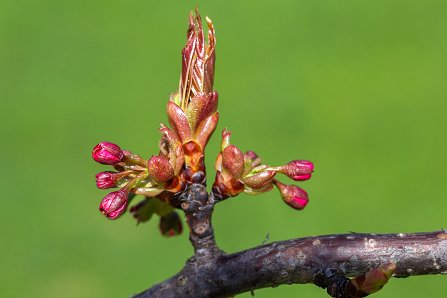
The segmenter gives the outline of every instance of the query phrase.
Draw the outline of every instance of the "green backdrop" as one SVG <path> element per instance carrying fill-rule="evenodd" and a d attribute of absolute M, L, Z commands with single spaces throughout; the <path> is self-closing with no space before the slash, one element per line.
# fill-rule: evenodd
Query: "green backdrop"
<path fill-rule="evenodd" d="M 111 222 L 98 212 L 99 202 L 106 192 L 95 189 L 94 174 L 107 169 L 91 160 L 91 150 L 96 143 L 107 140 L 147 157 L 158 152 L 158 122 L 167 120 L 164 111 L 169 94 L 177 88 L 180 69 L 180 51 L 184 44 L 189 10 L 199 5 L 201 13 L 214 19 L 217 35 L 216 89 L 220 92 L 219 108 L 221 119 L 218 129 L 209 146 L 207 163 L 211 169 L 218 148 L 220 130 L 227 126 L 233 133 L 233 142 L 243 150 L 254 149 L 268 164 L 279 165 L 294 159 L 310 159 L 316 164 L 316 170 L 312 180 L 299 184 L 309 192 L 311 201 L 304 211 L 298 212 L 283 204 L 276 190 L 257 197 L 242 195 L 217 206 L 214 219 L 217 242 L 225 251 L 232 252 L 261 244 L 269 233 L 271 241 L 311 235 L 353 232 L 408 232 L 437 230 L 446 226 L 447 112 L 447 34 L 446 1 L 377 0 L 229 1 L 118 1 L 50 0 L 32 1 L 0 0 L 0 126 L 2 169 L 0 173 L 1 192 L 0 297 L 126 297 L 176 273 L 192 253 L 186 234 L 171 240 L 159 235 L 156 221 L 137 226 L 129 214 Z M 445 276 L 394 279 L 376 297 L 445 297 L 447 284 Z M 294 285 L 256 291 L 256 297 L 326 297 L 326 292 L 312 285 Z"/>

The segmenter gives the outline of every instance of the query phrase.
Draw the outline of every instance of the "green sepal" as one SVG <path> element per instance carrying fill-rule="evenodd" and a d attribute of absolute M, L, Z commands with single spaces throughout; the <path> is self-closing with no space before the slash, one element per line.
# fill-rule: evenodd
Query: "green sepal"
<path fill-rule="evenodd" d="M 170 205 L 169 204 L 159 200 L 156 200 L 159 202 L 155 211 L 155 213 L 161 217 L 163 217 L 167 215 L 173 211 L 174 211 L 174 208 Z"/>
<path fill-rule="evenodd" d="M 134 217 L 137 221 L 137 224 L 148 221 L 150 220 L 154 213 L 161 214 L 165 214 L 169 213 L 174 208 L 156 198 L 145 198 L 145 199 L 132 207 L 130 211 Z M 168 212 L 168 208 L 171 208 L 169 211 Z"/>

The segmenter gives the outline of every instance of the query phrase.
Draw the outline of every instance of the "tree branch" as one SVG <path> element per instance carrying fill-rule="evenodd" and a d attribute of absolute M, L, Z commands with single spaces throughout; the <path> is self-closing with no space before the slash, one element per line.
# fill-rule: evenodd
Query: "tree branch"
<path fill-rule="evenodd" d="M 182 208 L 185 212 L 190 231 L 190 239 L 195 249 L 195 255 L 187 261 L 185 266 L 179 273 L 167 280 L 134 296 L 135 298 L 154 297 L 226 297 L 257 289 L 285 284 L 296 284 L 313 283 L 328 290 L 331 295 L 343 297 L 339 292 L 331 292 L 329 288 L 333 283 L 341 278 L 358 276 L 375 268 L 391 263 L 396 264 L 395 277 L 404 277 L 416 275 L 439 274 L 447 274 L 447 232 L 443 231 L 409 234 L 347 234 L 310 237 L 276 242 L 231 254 L 226 254 L 219 250 L 215 243 L 213 230 L 211 224 L 211 216 L 215 202 L 213 194 L 207 196 L 204 184 L 191 184 L 180 198 Z"/>
<path fill-rule="evenodd" d="M 411 234 L 354 234 L 319 236 L 276 242 L 236 253 L 220 256 L 214 262 L 201 266 L 196 266 L 196 258 L 191 258 L 181 272 L 169 279 L 135 296 L 139 298 L 148 297 L 227 297 L 256 289 L 288 284 L 320 283 L 326 272 L 335 272 L 348 277 L 357 276 L 387 263 L 395 263 L 397 267 L 394 276 L 399 277 L 432 274 L 447 274 L 447 233 L 443 231 L 436 232 Z"/>

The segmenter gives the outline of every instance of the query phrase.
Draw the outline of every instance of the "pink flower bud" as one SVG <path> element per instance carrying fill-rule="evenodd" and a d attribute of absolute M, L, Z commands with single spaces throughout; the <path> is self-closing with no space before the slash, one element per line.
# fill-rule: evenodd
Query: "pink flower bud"
<path fill-rule="evenodd" d="M 314 166 L 312 162 L 305 160 L 295 160 L 290 162 L 286 165 L 280 168 L 282 169 L 279 171 L 285 174 L 292 179 L 296 181 L 301 181 L 310 179 L 314 168 Z"/>
<path fill-rule="evenodd" d="M 230 173 L 232 177 L 237 179 L 241 177 L 243 175 L 244 169 L 244 157 L 242 152 L 237 147 L 233 145 L 229 145 L 223 150 L 222 155 L 222 159 L 223 167 Z"/>
<path fill-rule="evenodd" d="M 116 172 L 104 171 L 106 172 L 101 172 L 97 174 L 96 175 L 96 186 L 100 189 L 107 189 L 115 186 L 115 185 L 118 180 L 118 176 Z"/>
<path fill-rule="evenodd" d="M 173 211 L 172 212 L 160 218 L 159 228 L 161 233 L 165 236 L 168 237 L 179 235 L 182 233 L 182 225 L 181 220 L 177 212 Z"/>
<path fill-rule="evenodd" d="M 150 160 L 148 162 L 148 171 L 150 176 L 154 181 L 159 183 L 168 181 L 174 177 L 174 170 L 170 163 L 169 162 L 168 158 L 167 158 L 163 156 L 152 156 Z"/>
<path fill-rule="evenodd" d="M 120 162 L 123 158 L 123 153 L 121 149 L 118 145 L 108 142 L 101 142 L 93 148 L 92 155 L 93 159 L 97 162 L 102 164 L 113 165 L 114 165 Z"/>
<path fill-rule="evenodd" d="M 306 191 L 294 185 L 286 185 L 281 183 L 275 180 L 275 184 L 278 188 L 280 192 L 282 198 L 284 202 L 290 206 L 295 209 L 301 210 L 305 208 L 305 207 L 308 203 L 308 195 Z"/>
<path fill-rule="evenodd" d="M 122 215 L 126 209 L 128 204 L 128 193 L 124 189 L 120 189 L 120 190 L 112 192 L 105 196 L 101 202 L 99 208 L 100 212 L 102 213 L 110 219 L 115 219 Z"/>

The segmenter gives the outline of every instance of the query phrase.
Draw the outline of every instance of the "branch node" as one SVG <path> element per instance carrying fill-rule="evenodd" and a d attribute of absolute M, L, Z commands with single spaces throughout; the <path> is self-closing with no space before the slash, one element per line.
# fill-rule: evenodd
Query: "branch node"
<path fill-rule="evenodd" d="M 326 288 L 328 293 L 331 297 L 342 298 L 346 297 L 346 287 L 349 281 L 349 280 L 335 270 L 336 269 L 328 268 L 315 275 L 314 284 L 324 289 Z"/>
<path fill-rule="evenodd" d="M 214 232 L 211 223 L 211 219 L 214 208 L 214 197 L 212 194 L 208 195 L 204 184 L 193 183 L 188 186 L 178 200 L 181 202 L 180 207 L 184 210 L 187 222 L 190 232 L 190 240 L 194 248 L 196 255 L 201 258 L 204 256 L 210 257 L 212 255 L 220 255 L 220 251 L 217 247 L 214 238 Z"/>

